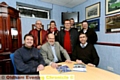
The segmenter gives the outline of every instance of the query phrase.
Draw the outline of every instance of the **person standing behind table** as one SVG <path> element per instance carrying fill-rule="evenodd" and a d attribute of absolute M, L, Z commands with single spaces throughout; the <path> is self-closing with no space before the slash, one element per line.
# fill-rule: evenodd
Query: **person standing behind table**
<path fill-rule="evenodd" d="M 72 61 L 72 53 L 74 50 L 75 46 L 78 42 L 78 38 L 79 34 L 77 31 L 77 30 L 71 28 L 71 24 L 69 19 L 66 19 L 64 22 L 65 29 L 58 32 L 58 34 L 57 39 L 61 46 L 65 49 L 66 49 L 66 50 L 68 53 Z"/>
<path fill-rule="evenodd" d="M 30 34 L 26 34 L 24 37 L 24 46 L 20 48 L 14 52 L 14 59 L 15 65 L 17 69 L 17 74 L 39 74 L 39 71 L 44 70 L 44 67 L 45 63 L 42 56 L 38 50 L 37 48 L 33 47 L 34 39 L 34 37 Z"/>
<path fill-rule="evenodd" d="M 82 21 L 82 27 L 83 29 L 79 32 L 81 33 L 85 33 L 88 39 L 87 40 L 88 43 L 95 44 L 97 41 L 98 40 L 97 35 L 93 29 L 91 28 L 89 28 L 87 20 L 83 20 L 85 21 Z"/>
<path fill-rule="evenodd" d="M 66 60 L 64 61 L 69 63 L 70 62 L 71 62 L 70 58 L 66 50 L 57 42 L 55 42 L 55 38 L 54 34 L 51 33 L 49 34 L 48 35 L 47 41 L 49 42 L 47 42 L 43 45 L 42 46 L 40 50 L 41 50 L 41 53 L 45 61 L 46 65 L 52 65 L 50 66 L 54 68 L 58 67 L 58 66 L 57 62 L 61 62 L 62 61 L 61 54 L 61 52 L 64 56 Z"/>
<path fill-rule="evenodd" d="M 57 29 L 55 21 L 51 21 L 50 24 L 50 28 L 47 30 L 48 34 L 51 33 L 55 35 L 55 39 L 58 33 L 58 29 Z"/>
<path fill-rule="evenodd" d="M 34 37 L 34 47 L 36 47 L 37 49 L 41 49 L 40 48 L 47 40 L 46 39 L 47 35 L 47 31 L 43 30 L 42 27 L 42 22 L 39 20 L 37 20 L 35 24 L 36 28 L 30 31 L 29 34 L 32 34 Z"/>
<path fill-rule="evenodd" d="M 85 41 L 87 41 L 87 37 L 86 34 L 82 33 L 79 35 L 79 38 L 80 44 L 76 45 L 76 47 L 72 55 L 74 61 L 76 61 L 78 63 L 84 63 L 90 66 L 93 66 L 94 67 L 98 65 L 99 61 L 99 57 L 96 51 L 96 50 L 93 45 L 87 42 Z"/>

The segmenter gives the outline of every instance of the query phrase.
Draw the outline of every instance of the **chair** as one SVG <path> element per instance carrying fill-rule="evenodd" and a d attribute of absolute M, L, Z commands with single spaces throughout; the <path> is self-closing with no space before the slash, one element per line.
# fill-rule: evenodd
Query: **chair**
<path fill-rule="evenodd" d="M 17 74 L 17 70 L 14 62 L 14 53 L 11 53 L 10 56 L 10 58 L 12 62 L 14 69 L 14 74 Z"/>

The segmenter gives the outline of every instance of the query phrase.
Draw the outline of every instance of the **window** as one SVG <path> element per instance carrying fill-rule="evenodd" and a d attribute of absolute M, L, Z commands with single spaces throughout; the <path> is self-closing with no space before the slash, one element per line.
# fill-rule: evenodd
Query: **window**
<path fill-rule="evenodd" d="M 28 7 L 21 5 L 23 6 L 18 5 L 17 8 L 20 12 L 20 16 L 23 17 L 27 17 L 40 18 L 49 19 L 50 18 L 50 14 L 49 16 L 50 13 L 50 10 L 46 10 L 38 8 L 32 7 Z"/>

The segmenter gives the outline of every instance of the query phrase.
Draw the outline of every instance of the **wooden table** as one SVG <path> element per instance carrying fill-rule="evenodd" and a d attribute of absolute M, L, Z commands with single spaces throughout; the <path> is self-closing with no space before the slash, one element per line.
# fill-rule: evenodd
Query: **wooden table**
<path fill-rule="evenodd" d="M 55 69 L 50 66 L 46 66 L 44 70 L 39 72 L 41 76 L 42 75 L 51 75 L 52 74 L 57 75 L 55 74 L 59 75 L 57 74 L 62 75 L 74 75 L 74 80 L 120 80 L 120 75 L 118 75 L 108 71 L 95 67 L 86 66 L 87 70 L 86 72 L 74 72 L 76 71 L 72 72 L 74 71 L 70 72 L 60 73 Z M 65 65 L 69 66 L 69 67 L 72 71 L 73 67 L 73 64 L 75 64 L 75 62 L 69 63 L 63 62 L 58 64 L 67 64 Z"/>

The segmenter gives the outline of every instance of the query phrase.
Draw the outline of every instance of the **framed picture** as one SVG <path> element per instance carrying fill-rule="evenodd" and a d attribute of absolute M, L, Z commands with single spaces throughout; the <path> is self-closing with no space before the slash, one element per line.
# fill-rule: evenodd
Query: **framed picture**
<path fill-rule="evenodd" d="M 88 23 L 89 27 L 94 29 L 96 31 L 100 31 L 100 20 L 99 19 L 95 19 L 93 20 L 89 20 Z"/>
<path fill-rule="evenodd" d="M 85 11 L 86 9 L 86 19 L 90 19 L 100 17 L 100 2 L 96 3 L 87 7 L 86 7 Z"/>
<path fill-rule="evenodd" d="M 106 8 L 106 15 L 115 13 L 120 12 L 120 0 L 105 0 L 106 4 L 105 2 L 106 6 L 105 4 Z"/>
<path fill-rule="evenodd" d="M 106 33 L 119 32 L 120 32 L 120 14 L 115 14 L 117 15 L 114 15 L 106 17 L 105 21 L 106 19 Z"/>

